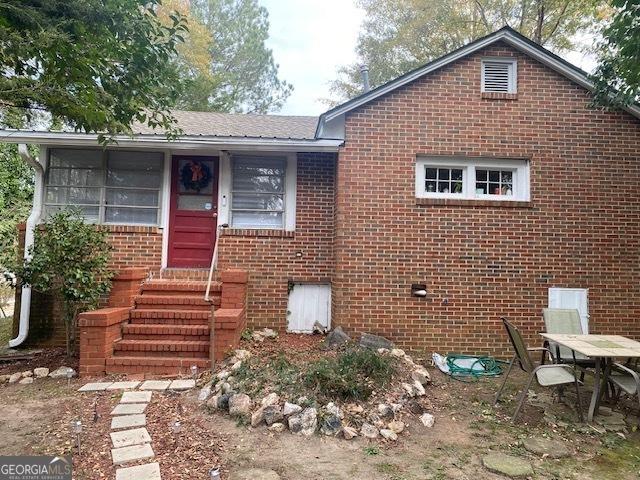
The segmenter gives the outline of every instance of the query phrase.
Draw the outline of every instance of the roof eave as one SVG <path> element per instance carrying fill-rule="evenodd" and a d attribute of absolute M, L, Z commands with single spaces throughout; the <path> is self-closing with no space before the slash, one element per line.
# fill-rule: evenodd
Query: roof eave
<path fill-rule="evenodd" d="M 114 136 L 114 147 L 120 147 L 157 148 L 162 149 L 183 150 L 212 148 L 222 150 L 299 151 L 336 152 L 342 144 L 342 140 L 322 139 L 293 139 L 250 137 L 181 136 L 176 139 L 169 140 L 163 136 L 150 134 L 146 135 L 122 136 Z M 58 146 L 99 146 L 98 135 L 72 132 L 40 132 L 17 130 L 0 130 L 0 142 L 15 143 L 38 144 Z"/>

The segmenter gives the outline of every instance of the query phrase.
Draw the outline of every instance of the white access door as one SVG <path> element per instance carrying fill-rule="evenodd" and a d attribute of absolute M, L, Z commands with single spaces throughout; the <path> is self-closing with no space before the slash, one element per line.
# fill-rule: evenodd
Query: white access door
<path fill-rule="evenodd" d="M 548 295 L 548 304 L 549 308 L 576 309 L 579 311 L 581 319 L 582 329 L 585 334 L 589 333 L 588 293 L 588 289 L 562 288 L 549 288 Z"/>
<path fill-rule="evenodd" d="M 323 328 L 328 330 L 330 328 L 331 312 L 331 286 L 328 284 L 294 284 L 292 289 L 289 294 L 287 316 L 288 314 L 288 331 L 299 333 L 313 333 L 315 323 L 320 324 Z"/>

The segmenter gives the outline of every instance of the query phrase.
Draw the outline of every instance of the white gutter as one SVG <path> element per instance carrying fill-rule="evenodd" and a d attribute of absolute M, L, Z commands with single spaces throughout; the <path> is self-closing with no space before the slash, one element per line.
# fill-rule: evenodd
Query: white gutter
<path fill-rule="evenodd" d="M 33 245 L 34 239 L 34 230 L 40 219 L 42 207 L 42 189 L 44 178 L 44 169 L 40 159 L 34 159 L 28 152 L 27 145 L 19 143 L 18 148 L 19 153 L 23 160 L 34 168 L 35 172 L 35 178 L 33 204 L 31 212 L 26 222 L 24 246 L 24 258 L 29 259 L 29 248 Z M 27 338 L 29 327 L 29 319 L 31 303 L 31 287 L 22 287 L 21 297 L 19 327 L 18 336 L 9 341 L 9 347 L 13 348 L 22 344 Z M 42 158 L 42 149 L 40 157 Z"/>
<path fill-rule="evenodd" d="M 109 148 L 128 147 L 170 148 L 174 150 L 201 148 L 215 148 L 220 150 L 249 151 L 259 149 L 263 151 L 287 151 L 298 152 L 313 151 L 336 152 L 343 143 L 343 140 L 313 139 L 289 139 L 241 137 L 189 136 L 182 136 L 174 140 L 169 141 L 162 135 L 152 135 L 121 136 L 114 136 L 115 143 L 109 145 Z M 54 146 L 99 146 L 97 135 L 71 132 L 48 132 L 13 130 L 0 130 L 0 142 L 44 144 Z"/>

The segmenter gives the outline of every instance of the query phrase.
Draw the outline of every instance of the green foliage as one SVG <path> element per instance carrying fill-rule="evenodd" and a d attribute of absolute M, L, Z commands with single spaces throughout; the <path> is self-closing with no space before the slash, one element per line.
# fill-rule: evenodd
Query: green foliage
<path fill-rule="evenodd" d="M 266 47 L 265 43 L 269 35 L 268 13 L 264 7 L 259 6 L 257 0 L 192 0 L 190 4 L 191 18 L 197 23 L 205 26 L 211 35 L 211 43 L 209 47 L 210 63 L 209 71 L 203 71 L 194 58 L 189 58 L 185 52 L 181 56 L 181 71 L 186 83 L 184 92 L 177 103 L 180 108 L 194 110 L 251 113 L 264 113 L 278 109 L 292 92 L 292 86 L 278 78 L 278 66 L 274 61 L 272 51 Z"/>
<path fill-rule="evenodd" d="M 17 253 L 17 224 L 24 221 L 28 217 L 32 201 L 34 177 L 33 169 L 20 158 L 17 145 L 5 144 L 0 144 L 0 270 L 15 260 Z"/>
<path fill-rule="evenodd" d="M 393 357 L 383 356 L 370 349 L 358 348 L 339 353 L 334 357 L 321 359 L 309 365 L 303 379 L 304 384 L 315 392 L 320 399 L 366 400 L 371 394 L 374 388 L 378 386 L 383 387 L 390 381 L 395 371 Z"/>
<path fill-rule="evenodd" d="M 261 362 L 259 358 L 251 358 L 243 362 L 240 368 L 233 374 L 239 391 L 246 393 L 253 398 L 264 394 L 269 390 L 285 396 L 293 398 L 303 394 L 300 388 L 299 378 L 301 373 L 299 368 L 288 360 L 284 354 L 280 353 L 279 355 L 271 359 L 265 364 Z"/>
<path fill-rule="evenodd" d="M 341 99 L 350 98 L 361 93 L 361 82 L 359 66 L 364 63 L 369 64 L 371 85 L 377 86 L 502 27 L 508 25 L 540 44 L 559 52 L 575 49 L 577 45 L 576 38 L 593 30 L 600 19 L 600 9 L 606 2 L 599 0 L 540 0 L 532 1 L 510 0 L 462 0 L 454 2 L 447 0 L 357 0 L 357 4 L 364 9 L 366 15 L 357 44 L 358 62 L 340 69 L 338 79 L 332 83 L 332 93 Z"/>
<path fill-rule="evenodd" d="M 379 454 L 380 452 L 379 448 L 377 446 L 373 445 L 374 446 L 368 446 L 364 448 L 364 453 L 369 456 L 374 456 Z"/>
<path fill-rule="evenodd" d="M 612 0 L 612 5 L 614 12 L 612 20 L 603 32 L 603 41 L 600 47 L 600 61 L 593 78 L 596 88 L 595 102 L 600 105 L 615 107 L 627 106 L 638 102 L 640 98 L 640 2 L 636 0 Z"/>
<path fill-rule="evenodd" d="M 15 106 L 25 111 L 46 110 L 76 130 L 114 134 L 131 132 L 131 123 L 136 120 L 152 127 L 164 128 L 170 134 L 177 133 L 174 120 L 169 111 L 179 96 L 180 82 L 174 60 L 177 46 L 187 30 L 186 21 L 179 13 L 172 14 L 168 26 L 159 21 L 155 11 L 162 0 L 2 0 L 0 6 L 0 67 L 4 73 L 0 78 L 0 106 Z"/>
<path fill-rule="evenodd" d="M 100 301 L 110 290 L 112 273 L 108 266 L 110 255 L 110 248 L 107 242 L 107 232 L 85 222 L 80 212 L 76 210 L 63 210 L 50 217 L 35 233 L 34 243 L 30 250 L 31 258 L 16 266 L 15 271 L 21 283 L 30 286 L 37 291 L 51 294 L 61 302 L 67 335 L 67 353 L 72 356 L 75 352 L 75 340 L 78 313 L 97 308 Z"/>

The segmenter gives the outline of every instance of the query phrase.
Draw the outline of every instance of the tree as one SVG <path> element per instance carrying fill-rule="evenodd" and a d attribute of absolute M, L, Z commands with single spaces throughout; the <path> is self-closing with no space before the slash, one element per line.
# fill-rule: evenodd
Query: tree
<path fill-rule="evenodd" d="M 338 79 L 331 83 L 332 93 L 342 99 L 349 98 L 361 93 L 360 64 L 369 64 L 371 85 L 377 86 L 502 27 L 508 25 L 540 44 L 559 52 L 567 51 L 577 47 L 576 37 L 592 30 L 600 18 L 599 9 L 603 2 L 598 0 L 461 0 L 453 2 L 448 0 L 357 0 L 358 5 L 365 10 L 365 18 L 357 45 L 358 62 L 341 68 L 338 73 Z"/>
<path fill-rule="evenodd" d="M 612 0 L 614 11 L 611 22 L 603 31 L 603 41 L 599 48 L 600 58 L 599 64 L 593 77 L 596 88 L 595 102 L 598 104 L 613 107 L 627 106 L 637 102 L 640 98 L 640 2 L 636 0 Z"/>
<path fill-rule="evenodd" d="M 254 113 L 265 113 L 278 109 L 290 94 L 293 87 L 278 77 L 278 66 L 274 61 L 272 52 L 265 43 L 269 35 L 268 13 L 265 8 L 259 6 L 256 0 L 191 0 L 189 14 L 190 33 L 184 47 L 179 50 L 180 54 L 178 60 L 180 70 L 185 82 L 185 89 L 178 102 L 178 107 L 191 110 Z M 203 57 L 202 51 L 208 35 L 209 39 L 207 46 L 207 57 Z M 185 0 L 172 0 L 180 4 Z"/>
<path fill-rule="evenodd" d="M 85 222 L 81 212 L 73 210 L 63 210 L 53 215 L 35 231 L 34 243 L 30 249 L 31 258 L 16 266 L 15 271 L 21 284 L 31 286 L 34 290 L 44 293 L 50 293 L 60 303 L 65 324 L 67 355 L 75 355 L 77 323 L 77 317 L 80 312 L 97 308 L 100 301 L 110 291 L 112 272 L 108 267 L 110 256 L 110 247 L 107 241 L 107 232 Z"/>
<path fill-rule="evenodd" d="M 0 5 L 0 56 L 0 106 L 20 107 L 27 113 L 34 109 L 45 110 L 75 129 L 88 132 L 131 133 L 130 125 L 136 120 L 177 133 L 174 120 L 169 111 L 180 94 L 180 83 L 174 60 L 177 47 L 187 29 L 185 19 L 178 13 L 171 14 L 168 24 L 159 21 L 155 11 L 162 0 L 1 0 Z"/>

